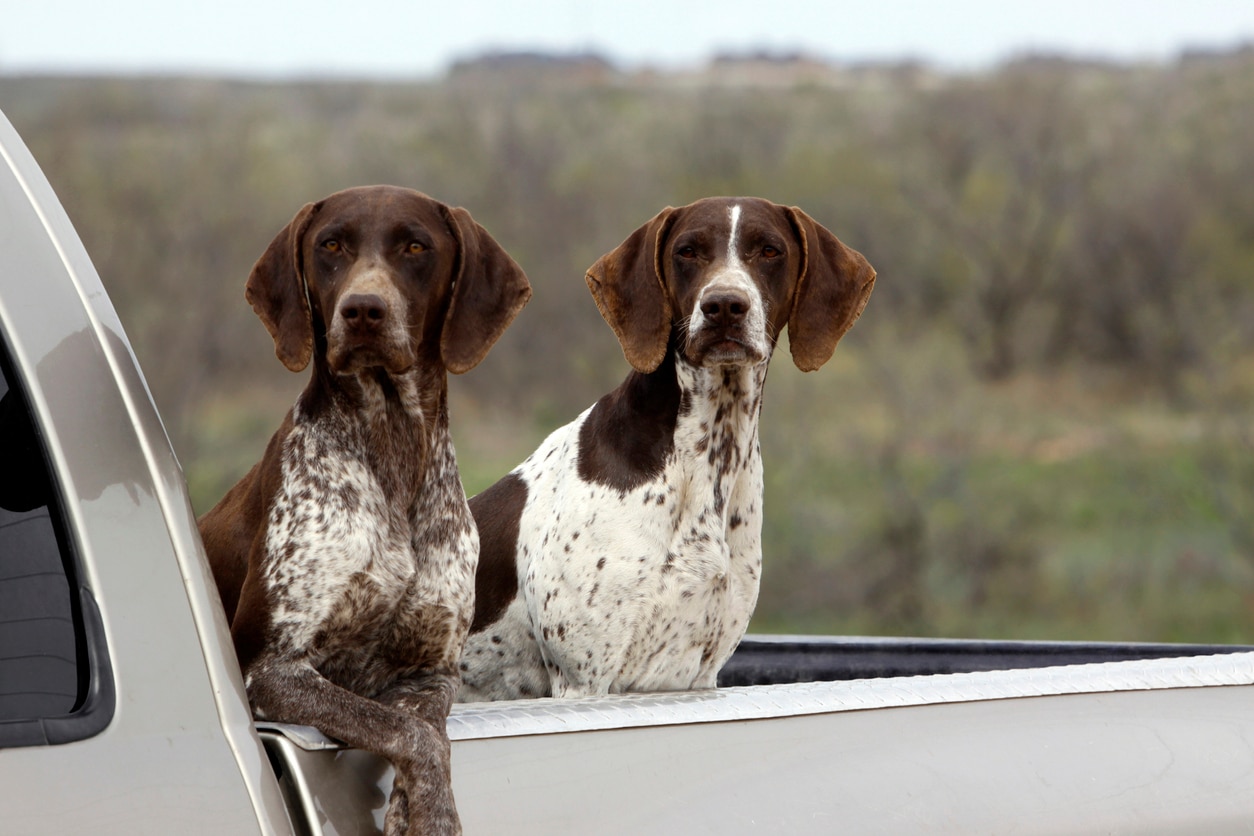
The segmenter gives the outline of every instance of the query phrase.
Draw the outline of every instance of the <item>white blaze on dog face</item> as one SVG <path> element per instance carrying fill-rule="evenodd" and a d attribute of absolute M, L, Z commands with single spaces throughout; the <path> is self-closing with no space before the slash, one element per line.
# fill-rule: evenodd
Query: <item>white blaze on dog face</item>
<path fill-rule="evenodd" d="M 702 365 L 757 363 L 769 357 L 772 339 L 768 333 L 765 305 L 759 286 L 743 256 L 745 242 L 742 238 L 742 206 L 736 202 L 726 208 L 726 232 L 717 231 L 706 262 L 697 274 L 697 292 L 689 310 L 687 352 L 690 358 Z"/>

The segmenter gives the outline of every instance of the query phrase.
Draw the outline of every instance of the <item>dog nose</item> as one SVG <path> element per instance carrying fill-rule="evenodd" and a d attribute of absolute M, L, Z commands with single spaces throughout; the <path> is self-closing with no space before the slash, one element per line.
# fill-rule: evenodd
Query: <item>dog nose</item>
<path fill-rule="evenodd" d="M 705 318 L 712 323 L 722 325 L 735 325 L 741 323 L 750 309 L 751 304 L 748 295 L 741 291 L 734 289 L 718 289 L 706 293 L 703 297 L 700 305 L 700 309 Z"/>
<path fill-rule="evenodd" d="M 341 302 L 339 310 L 341 316 L 350 328 L 361 330 L 373 330 L 379 328 L 386 321 L 388 313 L 388 307 L 386 303 L 380 296 L 373 294 L 354 294 L 344 298 Z"/>

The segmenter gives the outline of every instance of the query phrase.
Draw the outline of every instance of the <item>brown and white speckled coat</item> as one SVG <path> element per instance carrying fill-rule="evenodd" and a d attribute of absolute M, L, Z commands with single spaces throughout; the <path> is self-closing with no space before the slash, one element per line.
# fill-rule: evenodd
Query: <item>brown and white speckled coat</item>
<path fill-rule="evenodd" d="M 618 337 L 633 370 L 619 387 L 551 436 L 521 465 L 470 502 L 482 538 L 475 620 L 461 662 L 461 700 L 594 695 L 616 692 L 709 688 L 739 642 L 756 604 L 760 580 L 763 473 L 757 430 L 767 368 L 778 336 L 787 324 L 794 361 L 807 372 L 822 365 L 865 306 L 876 275 L 868 263 L 801 211 L 752 198 L 713 198 L 661 212 L 588 270 L 587 281 L 600 310 Z"/>
<path fill-rule="evenodd" d="M 315 726 L 331 737 L 389 758 L 397 773 L 385 828 L 388 833 L 460 833 L 451 787 L 445 719 L 458 684 L 457 663 L 471 621 L 478 538 L 464 495 L 448 427 L 446 371 L 461 373 L 476 365 L 525 303 L 531 291 L 523 272 L 467 213 L 405 188 L 369 187 L 340 192 L 302 209 L 259 259 L 248 280 L 246 296 L 274 338 L 278 357 L 295 372 L 313 363 L 311 379 L 256 465 L 200 522 L 201 533 L 228 617 L 250 700 L 258 717 Z"/>

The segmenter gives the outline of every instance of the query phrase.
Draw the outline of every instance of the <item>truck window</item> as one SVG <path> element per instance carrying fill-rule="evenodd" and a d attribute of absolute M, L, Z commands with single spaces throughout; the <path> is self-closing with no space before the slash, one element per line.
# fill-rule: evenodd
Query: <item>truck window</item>
<path fill-rule="evenodd" d="M 91 601 L 89 592 L 80 593 L 74 556 L 65 537 L 59 497 L 54 490 L 46 453 L 26 398 L 14 374 L 4 343 L 0 340 L 0 747 L 64 742 L 94 733 L 108 723 L 107 715 L 85 725 L 75 715 L 88 705 L 93 685 L 82 601 Z"/>

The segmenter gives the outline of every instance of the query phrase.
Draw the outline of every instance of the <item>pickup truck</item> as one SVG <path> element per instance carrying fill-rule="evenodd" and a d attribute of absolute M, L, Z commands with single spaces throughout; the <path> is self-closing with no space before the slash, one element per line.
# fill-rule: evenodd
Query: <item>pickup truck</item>
<path fill-rule="evenodd" d="M 466 833 L 1187 833 L 1254 832 L 1254 647 L 749 636 L 712 691 L 456 705 L 449 719 L 455 793 Z M 252 720 L 221 606 L 206 563 L 182 473 L 117 315 L 63 209 L 13 127 L 0 115 L 0 564 L 0 834 L 379 833 L 392 777 L 387 763 L 306 729 Z"/>

